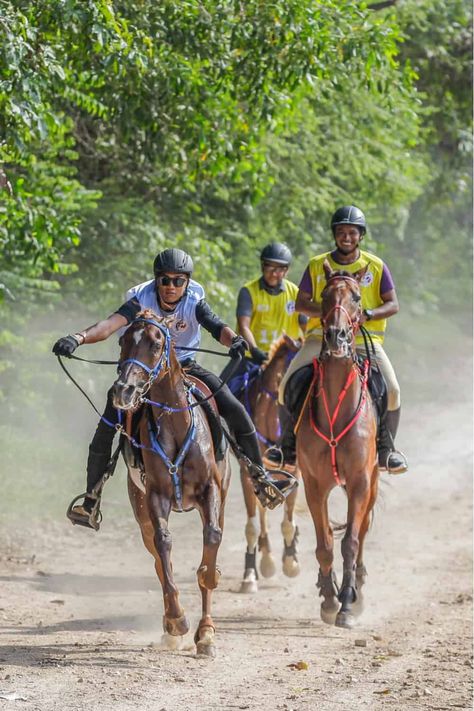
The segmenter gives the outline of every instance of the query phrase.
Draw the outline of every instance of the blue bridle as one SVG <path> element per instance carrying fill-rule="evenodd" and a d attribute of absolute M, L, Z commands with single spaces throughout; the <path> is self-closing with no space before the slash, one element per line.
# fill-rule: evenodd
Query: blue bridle
<path fill-rule="evenodd" d="M 170 367 L 170 358 L 171 336 L 169 330 L 156 321 L 144 318 L 137 318 L 129 324 L 141 323 L 150 324 L 159 329 L 163 336 L 165 341 L 163 349 L 157 364 L 152 369 L 144 363 L 134 358 L 129 358 L 119 362 L 118 367 L 119 374 L 121 373 L 124 365 L 130 363 L 137 365 L 145 371 L 149 377 L 148 383 L 146 385 L 146 391 L 147 391 L 162 369 L 164 365 L 168 368 Z"/>
<path fill-rule="evenodd" d="M 153 402 L 141 397 L 142 401 L 159 407 L 170 412 L 180 412 L 188 409 L 191 414 L 191 422 L 184 441 L 174 461 L 169 458 L 158 439 L 159 429 L 155 430 L 149 419 L 148 426 L 151 448 L 145 446 L 130 437 L 129 438 L 134 445 L 158 455 L 167 468 L 172 481 L 176 503 L 178 511 L 182 511 L 182 490 L 178 470 L 184 461 L 195 436 L 196 430 L 196 424 L 194 410 L 191 406 L 191 393 L 187 392 L 188 405 L 183 408 L 172 408 L 162 404 Z M 130 324 L 141 323 L 150 324 L 158 328 L 162 334 L 165 341 L 163 349 L 157 364 L 152 368 L 135 358 L 129 358 L 119 362 L 119 372 L 121 372 L 124 365 L 130 363 L 138 365 L 150 376 L 143 392 L 147 392 L 164 367 L 170 368 L 170 359 L 171 337 L 168 329 L 152 319 L 137 318 Z M 118 416 L 121 422 L 121 413 L 119 409 Z"/>

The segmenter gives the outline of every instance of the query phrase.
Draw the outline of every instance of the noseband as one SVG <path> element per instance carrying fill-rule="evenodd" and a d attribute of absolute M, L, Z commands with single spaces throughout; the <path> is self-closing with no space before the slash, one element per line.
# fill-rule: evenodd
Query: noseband
<path fill-rule="evenodd" d="M 138 318 L 133 320 L 130 325 L 131 326 L 137 323 L 141 323 L 150 324 L 159 329 L 163 336 L 165 342 L 159 360 L 155 366 L 151 368 L 141 361 L 134 358 L 128 358 L 119 362 L 118 369 L 120 376 L 125 365 L 129 363 L 137 365 L 141 368 L 148 374 L 149 378 L 142 393 L 143 396 L 150 388 L 152 384 L 162 370 L 164 366 L 168 369 L 170 366 L 170 353 L 171 337 L 168 329 L 152 319 Z"/>
<path fill-rule="evenodd" d="M 350 333 L 350 343 L 349 338 L 345 341 L 351 346 L 356 332 L 359 328 L 360 312 L 360 307 L 355 318 L 352 317 L 344 306 L 336 303 L 328 312 L 325 316 L 320 318 L 321 323 L 323 327 L 324 339 L 327 342 L 327 325 L 328 319 L 333 312 L 341 311 L 346 316 Z M 329 278 L 326 285 L 329 285 L 333 281 L 340 280 L 355 283 L 359 288 L 359 282 L 352 277 L 344 275 L 336 275 Z"/>

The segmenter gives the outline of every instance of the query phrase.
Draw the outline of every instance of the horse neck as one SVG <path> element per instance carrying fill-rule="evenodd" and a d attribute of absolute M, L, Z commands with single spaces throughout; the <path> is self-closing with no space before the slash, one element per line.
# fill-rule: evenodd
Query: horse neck
<path fill-rule="evenodd" d="M 284 370 L 284 365 L 285 361 L 283 355 L 278 354 L 273 357 L 266 367 L 261 376 L 261 380 L 260 385 L 270 392 L 275 393 L 277 392 Z"/>
<path fill-rule="evenodd" d="M 351 371 L 357 367 L 352 358 L 338 358 L 330 356 L 322 362 L 322 367 L 324 372 L 323 381 L 323 385 L 326 395 L 330 411 L 333 411 L 337 404 L 340 395 L 347 382 Z M 360 378 L 355 376 L 341 404 L 341 412 L 347 407 L 352 410 L 359 400 L 361 391 Z"/>
<path fill-rule="evenodd" d="M 174 353 L 170 353 L 170 366 L 168 370 L 157 382 L 153 383 L 150 392 L 151 400 L 165 404 L 182 411 L 167 413 L 166 417 L 160 422 L 169 424 L 177 440 L 181 441 L 185 437 L 187 429 L 191 421 L 191 415 L 190 410 L 181 408 L 186 408 L 188 404 L 187 393 L 181 368 Z"/>

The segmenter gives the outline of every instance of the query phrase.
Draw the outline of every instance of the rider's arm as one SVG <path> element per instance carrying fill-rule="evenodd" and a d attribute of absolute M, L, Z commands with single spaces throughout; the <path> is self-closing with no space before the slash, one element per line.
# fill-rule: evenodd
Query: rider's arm
<path fill-rule="evenodd" d="M 247 287 L 242 287 L 239 292 L 238 296 L 236 312 L 237 320 L 239 331 L 242 336 L 247 342 L 250 348 L 256 348 L 257 346 L 254 336 L 250 328 L 250 324 L 253 311 L 253 304 L 251 295 Z"/>
<path fill-rule="evenodd" d="M 117 312 L 112 314 L 107 318 L 87 328 L 83 331 L 74 335 L 77 337 L 83 337 L 80 341 L 80 345 L 94 343 L 105 340 L 112 334 L 124 326 L 126 326 L 129 322 L 124 316 Z"/>
<path fill-rule="evenodd" d="M 309 270 L 307 267 L 299 284 L 299 290 L 296 301 L 295 306 L 296 311 L 309 317 L 321 317 L 321 304 L 317 303 L 312 300 L 312 282 Z"/>
<path fill-rule="evenodd" d="M 371 319 L 375 320 L 378 319 L 385 319 L 399 312 L 399 303 L 395 289 L 392 289 L 380 295 L 380 297 L 384 303 L 371 310 L 372 314 Z M 361 316 L 360 322 L 363 323 L 367 321 L 367 318 L 364 311 Z"/>
<path fill-rule="evenodd" d="M 389 269 L 384 263 L 382 276 L 380 284 L 380 298 L 383 303 L 375 308 L 371 309 L 372 314 L 371 319 L 385 319 L 399 312 L 399 304 L 393 279 Z M 363 323 L 368 320 L 364 312 L 359 322 Z"/>
<path fill-rule="evenodd" d="M 195 314 L 198 323 L 213 336 L 216 340 L 221 342 L 221 336 L 224 329 L 228 328 L 224 322 L 214 313 L 206 301 L 203 299 L 197 303 Z"/>

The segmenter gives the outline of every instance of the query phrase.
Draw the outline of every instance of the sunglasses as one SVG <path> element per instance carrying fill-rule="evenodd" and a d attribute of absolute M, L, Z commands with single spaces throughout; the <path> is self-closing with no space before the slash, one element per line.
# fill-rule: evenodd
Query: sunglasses
<path fill-rule="evenodd" d="M 268 271 L 275 272 L 282 272 L 288 269 L 288 265 L 277 265 L 269 264 L 264 262 L 263 264 L 263 268 Z"/>
<path fill-rule="evenodd" d="M 187 278 L 183 277 L 177 277 L 161 276 L 156 278 L 156 281 L 159 286 L 168 286 L 172 285 L 176 287 L 181 287 L 187 283 Z"/>

